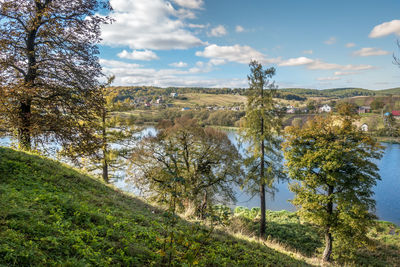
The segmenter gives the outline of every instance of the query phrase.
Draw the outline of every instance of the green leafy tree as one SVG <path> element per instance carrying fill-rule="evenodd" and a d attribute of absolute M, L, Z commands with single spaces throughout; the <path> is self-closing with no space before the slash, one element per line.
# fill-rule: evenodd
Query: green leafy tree
<path fill-rule="evenodd" d="M 83 148 L 75 146 L 66 146 L 59 154 L 67 157 L 73 160 L 76 165 L 96 174 L 100 171 L 103 179 L 108 184 L 111 176 L 117 177 L 117 173 L 126 167 L 128 158 L 134 144 L 137 139 L 135 136 L 138 130 L 131 124 L 123 124 L 118 117 L 111 114 L 114 106 L 112 95 L 109 88 L 115 77 L 111 75 L 106 83 L 102 84 L 99 91 L 101 95 L 98 105 L 100 110 L 99 114 L 91 122 L 91 126 L 94 130 L 92 137 L 92 142 Z"/>
<path fill-rule="evenodd" d="M 377 141 L 357 128 L 353 123 L 355 118 L 350 105 L 343 105 L 338 109 L 340 116 L 319 116 L 308 122 L 303 128 L 289 126 L 284 144 L 284 153 L 289 176 L 294 181 L 290 186 L 290 190 L 296 193 L 292 203 L 300 208 L 298 212 L 303 219 L 320 227 L 323 231 L 325 238 L 325 249 L 321 258 L 325 261 L 329 261 L 331 257 L 333 240 L 337 240 L 338 252 L 351 251 L 359 245 L 369 243 L 366 234 L 369 228 L 374 222 L 375 216 L 369 212 L 374 210 L 375 202 L 372 198 L 373 193 L 372 188 L 380 178 L 375 160 L 381 158 L 381 148 Z"/>
<path fill-rule="evenodd" d="M 107 0 L 89 0 L 85 1 L 77 0 L 66 1 L 56 0 L 8 0 L 0 2 L 0 105 L 3 105 L 2 115 L 9 130 L 16 131 L 20 147 L 26 150 L 30 150 L 32 145 L 32 138 L 42 139 L 51 138 L 64 144 L 73 145 L 84 147 L 91 142 L 90 138 L 93 133 L 90 122 L 97 115 L 99 99 L 98 84 L 97 79 L 102 76 L 101 69 L 97 55 L 99 53 L 96 44 L 100 42 L 100 25 L 110 21 L 108 17 L 98 15 L 99 9 L 110 8 Z"/>
<path fill-rule="evenodd" d="M 281 127 L 281 116 L 275 105 L 273 98 L 276 91 L 275 85 L 268 80 L 275 74 L 275 68 L 271 68 L 264 70 L 261 64 L 253 60 L 250 64 L 250 69 L 251 73 L 248 77 L 249 83 L 249 90 L 247 98 L 247 107 L 246 114 L 242 121 L 240 132 L 242 141 L 248 143 L 247 157 L 244 161 L 247 171 L 247 175 L 244 184 L 248 191 L 254 194 L 258 193 L 260 197 L 261 216 L 260 225 L 260 237 L 264 238 L 266 222 L 265 216 L 266 208 L 266 191 L 275 192 L 274 183 L 279 179 L 284 178 L 282 167 L 280 163 L 282 158 L 281 151 L 281 140 L 279 136 Z"/>
<path fill-rule="evenodd" d="M 385 105 L 384 102 L 378 99 L 374 99 L 371 103 L 370 105 L 372 109 L 372 110 L 376 110 L 377 111 L 381 110 L 384 106 Z"/>
<path fill-rule="evenodd" d="M 162 203 L 168 203 L 173 199 L 177 201 L 175 206 L 181 211 L 185 210 L 203 219 L 216 202 L 226 201 L 233 202 L 235 198 L 232 186 L 242 175 L 240 154 L 224 132 L 211 128 L 201 127 L 196 120 L 185 117 L 175 119 L 175 123 L 168 121 L 161 121 L 157 135 L 143 138 L 134 151 L 132 157 L 132 163 L 135 168 L 132 169 L 132 174 L 135 184 L 148 196 Z M 179 194 L 179 198 L 173 198 L 175 194 Z"/>

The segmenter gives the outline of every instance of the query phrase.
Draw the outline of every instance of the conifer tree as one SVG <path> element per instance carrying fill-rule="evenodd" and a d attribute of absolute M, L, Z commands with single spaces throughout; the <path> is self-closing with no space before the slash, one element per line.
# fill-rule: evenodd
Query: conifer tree
<path fill-rule="evenodd" d="M 242 122 L 240 133 L 242 141 L 247 142 L 248 146 L 247 157 L 244 161 L 247 168 L 247 176 L 244 185 L 251 193 L 259 193 L 260 197 L 261 216 L 260 225 L 260 237 L 264 239 L 266 222 L 266 191 L 274 192 L 274 183 L 279 179 L 285 178 L 282 171 L 281 161 L 282 157 L 281 152 L 281 140 L 279 136 L 281 127 L 281 120 L 279 112 L 273 99 L 276 89 L 275 85 L 269 81 L 275 73 L 275 68 L 271 68 L 264 70 L 261 64 L 256 61 L 251 61 L 250 66 L 251 73 L 248 77 L 249 83 L 249 93 L 247 99 L 247 107 L 246 114 Z"/>

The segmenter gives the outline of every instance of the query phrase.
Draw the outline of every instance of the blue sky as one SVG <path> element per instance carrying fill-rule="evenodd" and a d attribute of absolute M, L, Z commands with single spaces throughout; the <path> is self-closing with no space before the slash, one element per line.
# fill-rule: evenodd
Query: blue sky
<path fill-rule="evenodd" d="M 266 67 L 274 66 L 278 70 L 274 79 L 280 88 L 293 87 L 321 89 L 339 87 L 359 87 L 371 89 L 400 87 L 400 70 L 393 62 L 393 53 L 400 54 L 396 43 L 400 36 L 400 1 L 372 0 L 325 1 L 317 0 L 283 0 L 279 1 L 257 0 L 109 0 L 114 9 L 109 15 L 116 20 L 113 24 L 103 26 L 100 60 L 106 75 L 116 75 L 115 85 L 151 85 L 163 87 L 174 86 L 213 87 L 247 87 L 248 62 L 252 59 L 257 59 Z"/>

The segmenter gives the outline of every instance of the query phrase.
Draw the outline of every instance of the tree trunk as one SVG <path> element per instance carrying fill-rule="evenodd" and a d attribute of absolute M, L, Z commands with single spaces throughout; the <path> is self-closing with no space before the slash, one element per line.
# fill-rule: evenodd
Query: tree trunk
<path fill-rule="evenodd" d="M 261 163 L 260 170 L 260 202 L 261 200 L 260 206 L 261 210 L 260 229 L 260 237 L 263 238 L 265 237 L 266 219 L 266 199 L 265 192 L 264 171 L 264 158 L 265 154 L 264 150 L 265 150 L 264 144 L 264 140 L 262 140 L 261 145 L 261 159 L 260 165 Z M 262 129 L 262 135 L 263 133 L 263 127 Z M 263 118 L 262 121 L 263 123 Z"/>
<path fill-rule="evenodd" d="M 32 92 L 35 88 L 35 82 L 37 75 L 37 64 L 35 48 L 35 41 L 37 36 L 38 28 L 42 19 L 41 11 L 46 7 L 36 0 L 36 15 L 34 19 L 34 23 L 32 29 L 31 28 L 27 34 L 26 43 L 26 58 L 28 65 L 27 71 L 24 79 L 26 87 Z M 21 123 L 18 130 L 18 139 L 20 148 L 24 150 L 31 150 L 31 130 L 32 125 L 31 116 L 31 103 L 32 101 L 30 97 L 26 97 L 26 99 L 21 100 L 20 104 L 19 117 Z"/>
<path fill-rule="evenodd" d="M 328 262 L 330 261 L 330 257 L 332 252 L 332 236 L 330 232 L 330 228 L 328 227 L 325 232 L 325 249 L 323 253 L 323 258 L 322 256 L 323 261 Z"/>
<path fill-rule="evenodd" d="M 262 115 L 261 118 L 261 139 L 262 137 L 261 144 L 261 152 L 260 165 L 261 163 L 260 170 L 260 198 L 261 204 L 260 206 L 261 210 L 260 227 L 260 238 L 264 239 L 265 237 L 266 220 L 265 215 L 266 217 L 266 202 L 265 191 L 264 170 L 264 160 L 265 154 L 264 133 L 264 119 Z M 264 91 L 263 84 L 260 89 L 261 101 L 262 112 L 264 112 Z"/>
<path fill-rule="evenodd" d="M 266 221 L 266 207 L 265 188 L 265 184 L 262 182 L 260 186 L 260 192 L 261 210 L 260 229 L 260 238 L 264 239 L 265 235 Z"/>
<path fill-rule="evenodd" d="M 103 179 L 105 183 L 109 183 L 108 166 L 107 155 L 108 157 L 107 145 L 107 141 L 106 122 L 106 117 L 107 113 L 104 107 L 102 114 L 102 135 L 103 155 L 103 171 L 102 173 Z"/>
<path fill-rule="evenodd" d="M 325 249 L 323 253 L 323 258 L 322 256 L 323 261 L 329 262 L 332 251 L 332 243 L 333 239 L 330 230 L 330 226 L 332 226 L 328 223 L 327 227 L 325 229 Z M 327 204 L 327 208 L 328 216 L 331 217 L 333 213 L 333 203 L 331 198 L 330 198 Z M 334 187 L 329 185 L 328 188 L 328 192 L 327 196 L 330 197 L 333 193 Z"/>
<path fill-rule="evenodd" d="M 20 149 L 28 151 L 31 150 L 31 102 L 30 100 L 26 100 L 26 102 L 21 102 L 20 105 L 20 111 L 19 115 L 20 119 L 20 125 L 18 131 L 18 137 L 19 145 Z"/>
<path fill-rule="evenodd" d="M 102 170 L 103 169 L 102 173 L 103 179 L 105 183 L 109 183 L 108 167 L 108 163 L 105 157 L 103 160 L 103 166 Z"/>

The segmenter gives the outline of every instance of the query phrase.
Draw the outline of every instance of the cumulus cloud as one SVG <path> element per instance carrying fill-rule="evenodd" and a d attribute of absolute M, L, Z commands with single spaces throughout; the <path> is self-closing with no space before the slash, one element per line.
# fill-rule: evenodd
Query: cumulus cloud
<path fill-rule="evenodd" d="M 354 47 L 357 45 L 355 43 L 349 42 L 351 43 L 347 43 L 345 46 L 348 48 Z"/>
<path fill-rule="evenodd" d="M 144 68 L 137 64 L 132 64 L 111 60 L 100 59 L 100 62 L 106 75 L 116 75 L 115 85 L 144 85 L 164 87 L 177 86 L 189 86 L 212 87 L 218 88 L 225 87 L 231 88 L 238 87 L 244 87 L 248 84 L 246 78 L 240 79 L 205 79 L 207 78 L 197 76 L 198 73 L 206 72 L 208 67 L 212 65 L 210 62 L 200 62 L 196 63 L 196 67 L 189 70 L 167 69 Z"/>
<path fill-rule="evenodd" d="M 237 25 L 235 28 L 235 31 L 238 33 L 244 32 L 245 30 L 241 25 Z"/>
<path fill-rule="evenodd" d="M 305 50 L 304 49 L 303 54 L 313 54 L 313 50 Z"/>
<path fill-rule="evenodd" d="M 363 48 L 354 52 L 353 55 L 356 56 L 366 57 L 369 56 L 375 56 L 386 55 L 390 53 L 390 52 L 377 48 L 373 48 L 369 47 L 367 48 Z"/>
<path fill-rule="evenodd" d="M 179 62 L 175 62 L 168 65 L 170 66 L 180 68 L 187 67 L 188 65 L 187 63 L 181 61 Z"/>
<path fill-rule="evenodd" d="M 110 0 L 113 10 L 109 15 L 115 19 L 114 23 L 102 26 L 102 34 L 103 44 L 113 46 L 128 46 L 132 49 L 147 49 L 156 50 L 185 49 L 193 47 L 200 46 L 205 44 L 186 27 L 185 18 L 193 18 L 194 14 L 189 7 L 196 8 L 192 2 L 203 2 L 201 1 L 181 1 L 193 4 L 185 4 L 179 9 L 174 8 L 170 3 L 164 0 Z"/>
<path fill-rule="evenodd" d="M 209 32 L 209 36 L 219 37 L 223 36 L 227 34 L 227 32 L 226 28 L 222 25 L 219 25 L 211 29 L 210 34 Z"/>
<path fill-rule="evenodd" d="M 391 34 L 395 34 L 400 36 L 400 20 L 393 20 L 389 22 L 385 22 L 374 27 L 370 33 L 369 36 L 371 38 L 377 38 L 386 36 Z"/>
<path fill-rule="evenodd" d="M 118 57 L 121 58 L 136 60 L 150 61 L 153 60 L 159 59 L 158 57 L 153 51 L 147 50 L 142 51 L 136 50 L 129 52 L 125 50 L 122 51 L 122 52 L 118 54 Z"/>
<path fill-rule="evenodd" d="M 281 59 L 268 59 L 265 55 L 249 46 L 242 46 L 238 45 L 230 46 L 220 46 L 213 44 L 205 47 L 204 51 L 200 51 L 196 52 L 196 56 L 210 58 L 214 60 L 234 62 L 245 64 L 247 64 L 252 60 L 257 60 L 262 63 L 278 63 Z"/>
<path fill-rule="evenodd" d="M 181 7 L 193 9 L 201 9 L 204 3 L 203 0 L 173 0 L 173 2 L 181 6 Z"/>
<path fill-rule="evenodd" d="M 309 64 L 314 62 L 314 60 L 306 57 L 299 57 L 297 58 L 291 58 L 287 60 L 285 60 L 279 63 L 279 66 L 296 66 Z"/>
<path fill-rule="evenodd" d="M 331 37 L 327 40 L 323 42 L 328 45 L 332 45 L 332 44 L 336 43 L 337 39 L 335 37 Z"/>

